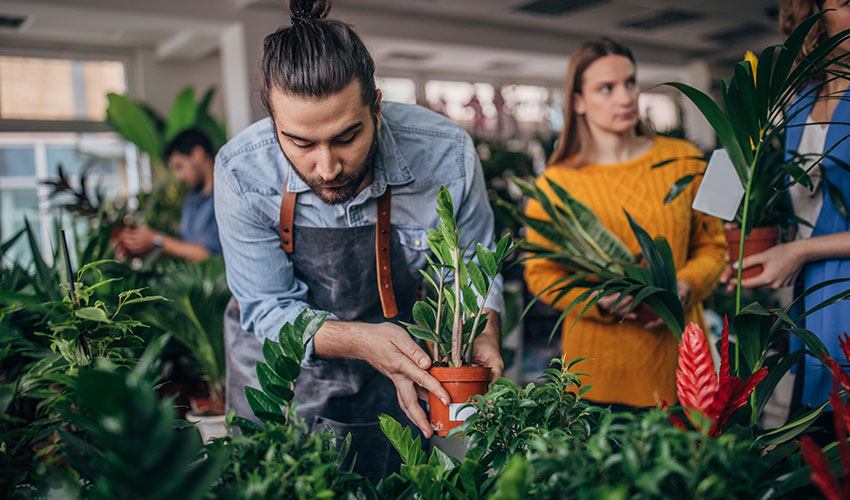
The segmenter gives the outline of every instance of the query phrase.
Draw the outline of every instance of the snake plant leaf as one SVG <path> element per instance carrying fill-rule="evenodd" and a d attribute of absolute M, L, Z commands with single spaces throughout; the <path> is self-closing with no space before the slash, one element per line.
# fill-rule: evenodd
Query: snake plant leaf
<path fill-rule="evenodd" d="M 600 255 L 608 261 L 633 261 L 633 256 L 624 243 L 601 223 L 595 213 L 586 205 L 575 198 L 565 189 L 550 179 L 547 179 L 549 186 L 565 207 L 569 207 L 573 218 L 573 222 L 577 225 L 580 232 L 592 246 L 597 247 Z"/>

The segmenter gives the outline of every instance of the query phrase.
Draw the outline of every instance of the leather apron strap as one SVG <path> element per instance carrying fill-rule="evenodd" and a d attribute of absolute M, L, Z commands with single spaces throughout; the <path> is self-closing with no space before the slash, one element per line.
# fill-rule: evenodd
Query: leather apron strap
<path fill-rule="evenodd" d="M 383 312 L 385 318 L 393 318 L 398 315 L 398 311 L 393 287 L 390 260 L 391 191 L 391 186 L 386 186 L 385 192 L 378 200 L 378 209 L 375 235 L 376 265 L 378 280 L 378 290 Z M 292 254 L 294 247 L 294 211 L 297 194 L 289 192 L 287 188 L 288 182 L 287 176 L 280 207 L 280 222 L 279 226 L 280 246 L 287 254 Z"/>

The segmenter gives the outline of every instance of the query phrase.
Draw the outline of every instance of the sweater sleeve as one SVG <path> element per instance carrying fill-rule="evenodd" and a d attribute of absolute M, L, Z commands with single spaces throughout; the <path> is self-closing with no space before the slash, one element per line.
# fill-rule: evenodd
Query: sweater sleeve
<path fill-rule="evenodd" d="M 570 275 L 569 271 L 563 266 L 549 259 L 533 258 L 525 261 L 524 277 L 529 291 L 535 296 L 540 295 L 539 300 L 559 310 L 564 310 L 583 293 L 587 292 L 587 288 L 573 288 L 556 302 L 554 302 L 560 292 L 556 286 L 543 293 L 550 285 Z M 548 216 L 537 201 L 530 199 L 525 211 L 526 215 L 541 220 L 550 220 Z M 614 322 L 614 317 L 607 315 L 602 315 L 597 307 L 590 307 L 581 318 L 609 323 Z M 526 241 L 533 243 L 551 247 L 550 243 L 538 233 L 527 227 Z M 584 309 L 587 300 L 574 306 L 571 314 L 577 314 Z"/>
<path fill-rule="evenodd" d="M 705 300 L 713 291 L 717 285 L 721 274 L 726 265 L 724 257 L 727 248 L 727 244 L 723 230 L 723 225 L 720 219 L 693 210 L 691 217 L 691 230 L 688 248 L 688 257 L 683 267 L 677 271 L 678 279 L 684 280 L 690 288 L 690 296 L 688 302 L 684 305 L 686 309 Z M 698 183 L 695 182 L 690 191 L 695 195 Z"/>

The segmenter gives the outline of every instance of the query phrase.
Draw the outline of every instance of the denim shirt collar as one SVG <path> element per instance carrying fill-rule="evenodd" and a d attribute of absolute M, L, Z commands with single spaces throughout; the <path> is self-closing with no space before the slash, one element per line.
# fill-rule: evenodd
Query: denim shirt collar
<path fill-rule="evenodd" d="M 382 125 L 379 131 L 379 140 L 374 162 L 374 178 L 369 190 L 372 197 L 377 197 L 384 193 L 387 185 L 395 186 L 407 184 L 415 180 L 414 176 L 400 150 L 386 121 L 382 119 Z M 309 186 L 297 175 L 288 175 L 287 192 L 298 193 L 309 191 Z M 294 168 L 290 164 L 290 169 Z"/>

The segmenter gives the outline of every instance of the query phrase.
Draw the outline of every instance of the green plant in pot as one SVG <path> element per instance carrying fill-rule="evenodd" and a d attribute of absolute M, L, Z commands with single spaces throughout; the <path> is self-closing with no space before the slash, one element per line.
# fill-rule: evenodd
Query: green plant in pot
<path fill-rule="evenodd" d="M 584 204 L 572 196 L 566 189 L 547 179 L 551 194 L 538 185 L 533 185 L 516 178 L 516 183 L 526 196 L 540 204 L 551 220 L 541 220 L 528 216 L 515 206 L 504 204 L 518 220 L 547 240 L 547 246 L 524 242 L 522 247 L 532 253 L 528 258 L 545 258 L 563 265 L 573 273 L 555 282 L 540 293 L 534 300 L 547 293 L 557 293 L 552 302 L 557 302 L 574 288 L 585 289 L 564 309 L 555 328 L 577 305 L 585 303 L 579 317 L 602 298 L 618 292 L 621 296 L 614 307 L 627 296 L 634 297 L 629 312 L 635 309 L 646 322 L 654 317 L 647 317 L 653 313 L 659 317 L 676 337 L 680 338 L 685 326 L 683 308 L 678 293 L 676 273 L 671 247 L 663 237 L 653 238 L 626 213 L 641 250 L 641 256 L 635 256 L 619 238 L 603 226 L 595 214 Z"/>
<path fill-rule="evenodd" d="M 438 230 L 428 232 L 428 244 L 434 258 L 428 257 L 430 272 L 422 271 L 423 276 L 436 292 L 436 297 L 417 302 L 413 309 L 414 324 L 406 324 L 410 333 L 416 337 L 433 343 L 431 375 L 441 382 L 453 399 L 448 407 L 434 396 L 430 397 L 431 422 L 438 434 L 444 436 L 463 421 L 463 413 L 460 409 L 472 395 L 485 393 L 491 377 L 490 368 L 472 365 L 474 341 L 484 329 L 488 320 L 488 313 L 484 312 L 484 304 L 492 289 L 494 279 L 499 275 L 504 261 L 516 248 L 508 234 L 502 238 L 493 251 L 479 243 L 474 251 L 466 258 L 468 248 L 463 248 L 461 242 L 461 229 L 457 227 L 451 196 L 446 188 L 441 187 L 437 200 L 437 211 L 441 222 Z"/>
<path fill-rule="evenodd" d="M 225 367 L 223 313 L 230 296 L 225 277 L 223 258 L 217 257 L 195 263 L 176 261 L 166 263 L 156 285 L 160 292 L 172 301 L 147 312 L 146 320 L 154 326 L 170 334 L 192 352 L 203 380 L 208 388 L 208 395 L 191 394 L 189 398 L 192 410 L 186 419 L 199 422 L 205 439 L 214 435 L 223 433 L 225 408 Z"/>
<path fill-rule="evenodd" d="M 837 78 L 847 78 L 847 72 L 838 68 L 847 66 L 839 60 L 845 56 L 832 56 L 833 51 L 850 36 L 850 30 L 839 33 L 826 40 L 795 64 L 811 29 L 825 12 L 820 12 L 804 20 L 787 38 L 783 44 L 768 47 L 761 52 L 757 66 L 752 58 L 736 64 L 733 75 L 721 81 L 721 94 L 725 111 L 708 95 L 690 86 L 675 82 L 665 83 L 678 89 L 696 105 L 715 131 L 734 169 L 736 178 L 729 180 L 730 186 L 740 183 L 744 188 L 743 200 L 735 220 L 740 229 L 737 233 L 738 242 L 744 234 L 744 246 L 730 240 L 730 250 L 734 252 L 733 259 L 739 261 L 749 252 L 746 248 L 750 239 L 754 239 L 757 225 L 784 220 L 782 203 L 790 186 L 798 182 L 811 187 L 812 182 L 808 174 L 828 152 L 805 170 L 800 167 L 800 157 L 792 155 L 789 161 L 785 161 L 781 152 L 781 139 L 798 113 L 808 111 L 807 107 L 800 108 L 792 106 L 802 93 L 812 92 L 816 95 L 825 84 Z M 758 237 L 774 243 L 778 235 L 777 229 L 757 230 L 768 235 Z M 814 76 L 824 71 L 827 75 L 826 81 L 809 88 Z M 736 311 L 740 310 L 740 285 L 736 300 Z M 738 269 L 738 282 L 743 276 L 743 269 Z M 827 95 L 815 99 L 835 99 Z"/>

